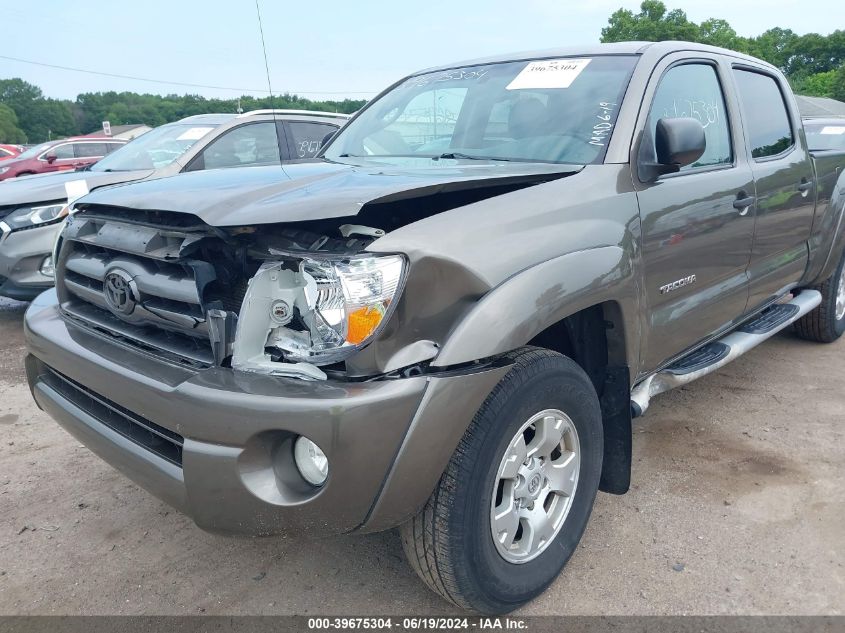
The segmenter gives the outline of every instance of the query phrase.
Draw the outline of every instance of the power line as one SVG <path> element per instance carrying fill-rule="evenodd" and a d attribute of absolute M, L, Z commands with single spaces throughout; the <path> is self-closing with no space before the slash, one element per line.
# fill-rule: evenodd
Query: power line
<path fill-rule="evenodd" d="M 152 83 L 197 88 L 221 90 L 245 93 L 246 92 L 268 94 L 268 89 L 240 88 L 170 81 L 127 75 L 97 71 L 35 61 L 0 54 L 0 59 L 73 72 Z M 376 91 L 288 91 L 289 94 L 331 95 L 376 94 Z"/>

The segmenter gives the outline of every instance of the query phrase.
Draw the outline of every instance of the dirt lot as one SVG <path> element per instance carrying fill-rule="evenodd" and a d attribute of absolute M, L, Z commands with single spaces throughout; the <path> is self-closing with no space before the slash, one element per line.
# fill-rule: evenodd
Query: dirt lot
<path fill-rule="evenodd" d="M 581 547 L 551 590 L 523 610 L 523 614 L 845 614 L 845 341 L 827 347 L 805 343 L 785 333 L 714 375 L 681 390 L 656 398 L 647 416 L 636 424 L 634 489 L 624 497 L 601 494 Z M 230 539 L 208 535 L 95 458 L 32 404 L 21 367 L 23 303 L 0 303 L 0 614 L 395 614 L 447 612 L 448 608 L 422 585 L 404 563 L 398 538 L 392 533 L 318 540 Z"/>

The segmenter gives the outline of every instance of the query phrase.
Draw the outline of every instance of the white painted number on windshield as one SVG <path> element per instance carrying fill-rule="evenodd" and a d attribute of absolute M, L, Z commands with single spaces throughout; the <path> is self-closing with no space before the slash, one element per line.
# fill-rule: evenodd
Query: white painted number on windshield
<path fill-rule="evenodd" d="M 589 144 L 603 147 L 613 127 L 613 111 L 617 104 L 610 102 L 599 102 L 599 111 L 595 118 L 599 121 L 593 125 L 592 134 Z"/>

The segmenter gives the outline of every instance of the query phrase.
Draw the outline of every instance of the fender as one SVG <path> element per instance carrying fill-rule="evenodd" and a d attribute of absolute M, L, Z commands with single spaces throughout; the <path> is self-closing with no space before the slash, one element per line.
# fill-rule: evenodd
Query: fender
<path fill-rule="evenodd" d="M 638 362 L 637 335 L 639 328 L 636 317 L 639 303 L 633 263 L 624 247 L 614 245 L 573 252 L 544 262 L 515 274 L 486 294 L 466 316 L 453 328 L 432 364 L 433 367 L 447 367 L 496 356 L 524 345 L 549 326 L 581 310 L 606 301 L 614 301 L 619 304 L 626 333 L 625 364 L 634 368 Z"/>
<path fill-rule="evenodd" d="M 582 309 L 611 300 L 620 305 L 627 332 L 637 332 L 636 312 L 638 303 L 632 263 L 626 251 L 618 246 L 605 246 L 560 256 L 517 273 L 487 293 L 451 332 L 432 366 L 452 366 L 499 355 L 524 345 L 545 328 Z M 497 382 L 508 372 L 508 366 L 494 368 L 447 379 L 430 378 L 426 393 L 379 496 L 359 532 L 375 532 L 400 524 L 415 514 L 430 495 L 476 411 Z M 621 493 L 627 490 L 630 462 L 630 423 L 628 367 L 623 365 L 611 377 L 625 390 L 622 399 L 629 426 L 615 424 L 621 432 L 608 436 L 610 454 L 616 458 L 607 461 L 619 471 L 603 472 L 602 490 Z M 638 336 L 625 336 L 627 355 L 636 360 Z M 602 404 L 604 416 L 617 415 L 617 408 L 607 399 Z"/>

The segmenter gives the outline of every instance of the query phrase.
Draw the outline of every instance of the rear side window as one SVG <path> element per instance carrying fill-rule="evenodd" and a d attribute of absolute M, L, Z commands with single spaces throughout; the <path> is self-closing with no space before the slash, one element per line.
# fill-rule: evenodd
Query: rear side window
<path fill-rule="evenodd" d="M 123 143 L 107 143 L 106 146 L 107 151 L 106 153 L 108 154 L 118 149 L 124 145 Z"/>
<path fill-rule="evenodd" d="M 79 158 L 103 157 L 107 152 L 105 143 L 79 143 L 75 145 L 75 156 Z"/>
<path fill-rule="evenodd" d="M 287 123 L 290 139 L 290 143 L 292 155 L 292 160 L 314 158 L 321 148 L 323 139 L 328 135 L 334 133 L 338 128 L 332 125 L 326 124 L 292 121 Z"/>
<path fill-rule="evenodd" d="M 656 160 L 654 141 L 657 122 L 662 118 L 692 117 L 698 120 L 704 126 L 706 142 L 706 151 L 695 163 L 682 167 L 681 171 L 704 167 L 731 164 L 733 156 L 729 126 L 726 114 L 723 92 L 714 68 L 707 64 L 685 64 L 670 68 L 662 77 L 656 91 L 649 115 L 648 125 L 649 139 L 648 151 L 652 162 Z"/>
<path fill-rule="evenodd" d="M 752 156 L 759 159 L 780 154 L 792 146 L 794 139 L 783 95 L 777 81 L 771 76 L 746 70 L 736 69 L 734 71 L 743 112 L 743 117 L 748 136 L 750 140 Z"/>

